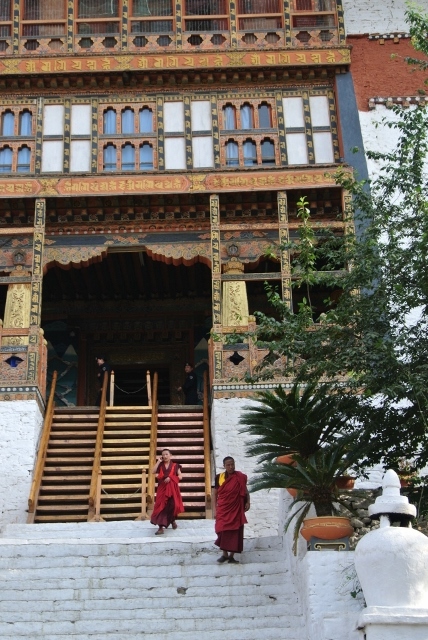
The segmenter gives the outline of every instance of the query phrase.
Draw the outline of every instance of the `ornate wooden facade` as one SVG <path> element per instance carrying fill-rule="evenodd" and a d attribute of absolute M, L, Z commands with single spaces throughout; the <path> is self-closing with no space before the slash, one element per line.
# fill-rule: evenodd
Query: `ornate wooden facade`
<path fill-rule="evenodd" d="M 224 338 L 211 343 L 210 375 L 217 396 L 248 392 L 230 381 L 253 369 L 261 355 L 250 345 L 242 347 L 242 362 L 233 365 L 226 336 L 241 327 L 222 326 L 222 282 L 246 281 L 250 315 L 263 304 L 263 281 L 276 282 L 292 305 L 300 294 L 291 290 L 290 257 L 278 251 L 276 261 L 266 259 L 266 252 L 297 232 L 296 200 L 306 194 L 317 225 L 343 229 L 348 199 L 335 184 L 333 172 L 345 159 L 339 109 L 337 78 L 349 73 L 350 50 L 345 41 L 341 0 L 54 0 L 7 0 L 1 4 L 0 49 L 0 266 L 3 304 L 11 299 L 13 285 L 22 284 L 30 293 L 30 308 L 16 302 L 13 323 L 5 317 L 0 356 L 0 398 L 43 396 L 46 372 L 43 327 L 52 347 L 51 326 L 63 322 L 77 353 L 77 389 L 73 403 L 90 404 L 92 363 L 95 350 L 107 350 L 120 369 L 151 366 L 165 368 L 165 400 L 179 402 L 173 388 L 186 359 L 207 360 L 202 353 L 209 331 Z M 226 274 L 224 266 L 233 253 L 244 267 Z M 21 359 L 14 367 L 6 362 L 11 354 Z"/>

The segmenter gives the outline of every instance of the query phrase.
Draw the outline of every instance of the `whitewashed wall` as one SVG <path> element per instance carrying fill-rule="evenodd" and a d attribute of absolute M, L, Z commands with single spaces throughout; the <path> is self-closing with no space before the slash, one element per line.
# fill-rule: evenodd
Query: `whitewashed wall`
<path fill-rule="evenodd" d="M 405 11 L 406 7 L 405 0 L 384 0 L 376 2 L 368 0 L 343 0 L 343 4 L 345 20 L 345 28 L 347 35 L 373 33 L 390 33 L 396 31 L 408 31 L 408 26 L 405 21 Z M 420 3 L 422 7 L 423 2 Z"/>
<path fill-rule="evenodd" d="M 28 498 L 32 480 L 33 470 L 43 417 L 36 401 L 1 401 L 0 407 L 0 530 L 5 524 L 14 523 L 25 523 L 27 518 Z"/>
<path fill-rule="evenodd" d="M 223 471 L 222 462 L 223 458 L 230 455 L 235 459 L 236 469 L 245 473 L 251 478 L 255 467 L 255 458 L 248 458 L 245 454 L 245 442 L 250 436 L 239 434 L 239 419 L 245 406 L 254 406 L 256 402 L 243 399 L 218 399 L 213 402 L 211 418 L 216 469 L 216 474 Z M 251 495 L 251 509 L 247 514 L 248 524 L 245 529 L 245 537 L 278 535 L 279 490 L 275 489 L 270 491 L 261 491 Z"/>

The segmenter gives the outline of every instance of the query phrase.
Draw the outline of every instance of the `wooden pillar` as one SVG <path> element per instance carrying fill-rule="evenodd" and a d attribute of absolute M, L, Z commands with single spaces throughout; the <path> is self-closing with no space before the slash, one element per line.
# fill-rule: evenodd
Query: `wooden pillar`
<path fill-rule="evenodd" d="M 290 309 L 292 309 L 291 269 L 289 250 L 282 250 L 280 255 L 281 265 L 281 276 L 282 294 L 283 300 L 288 302 Z M 287 244 L 289 240 L 288 211 L 286 192 L 278 192 L 277 198 L 278 206 L 279 236 L 279 241 L 281 245 Z"/>
<path fill-rule="evenodd" d="M 212 286 L 212 304 L 213 332 L 214 336 L 221 333 L 222 328 L 221 321 L 221 266 L 220 243 L 220 199 L 218 195 L 210 195 L 211 243 Z M 222 343 L 216 342 L 214 338 L 213 351 L 213 356 L 214 378 L 218 379 L 222 377 L 222 350 L 215 348 Z"/>
<path fill-rule="evenodd" d="M 41 321 L 42 290 L 43 268 L 43 258 L 46 212 L 46 201 L 42 198 L 37 198 L 35 204 L 34 230 L 33 239 L 33 255 L 31 285 L 31 306 L 30 311 L 27 377 L 29 383 L 38 384 L 39 357 L 39 342 L 42 338 L 40 325 Z"/>

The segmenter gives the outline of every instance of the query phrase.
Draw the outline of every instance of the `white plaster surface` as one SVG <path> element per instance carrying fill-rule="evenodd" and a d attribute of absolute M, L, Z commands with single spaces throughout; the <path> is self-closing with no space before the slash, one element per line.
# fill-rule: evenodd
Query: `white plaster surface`
<path fill-rule="evenodd" d="M 303 587 L 306 592 L 301 604 L 306 607 L 307 625 L 307 640 L 363 640 L 363 634 L 356 629 L 358 617 L 361 612 L 363 605 L 362 598 L 352 598 L 351 593 L 355 587 L 354 552 L 324 551 L 320 552 L 308 552 L 300 563 L 300 568 L 303 578 Z"/>
<path fill-rule="evenodd" d="M 213 403 L 211 420 L 216 469 L 216 474 L 223 471 L 222 461 L 224 457 L 231 456 L 235 459 L 236 469 L 248 475 L 249 480 L 256 466 L 256 459 L 245 455 L 245 443 L 251 438 L 246 434 L 239 434 L 239 420 L 244 408 L 254 406 L 256 402 L 245 399 L 233 398 L 231 399 L 216 399 Z M 248 524 L 245 528 L 245 536 L 255 536 L 276 535 L 278 531 L 278 521 L 279 489 L 274 489 L 270 491 L 262 491 L 251 494 L 251 509 L 247 514 Z"/>
<path fill-rule="evenodd" d="M 408 30 L 408 26 L 405 20 L 405 11 L 406 7 L 405 0 L 383 0 L 379 2 L 375 2 L 368 0 L 343 0 L 343 5 L 345 20 L 345 30 L 348 35 L 355 34 L 360 34 L 379 33 L 384 34 L 399 31 L 403 32 Z"/>
<path fill-rule="evenodd" d="M 19 539 L 0 538 L 0 637 L 4 640 L 34 639 L 47 640 L 131 640 L 216 640 L 223 636 L 233 640 L 306 640 L 303 612 L 289 572 L 283 563 L 283 539 L 279 537 L 256 539 L 247 542 L 239 565 L 220 565 L 215 561 L 219 554 L 212 542 L 201 542 L 199 536 L 207 533 L 207 522 L 179 522 L 178 531 L 168 531 L 161 540 L 154 537 L 154 527 L 147 522 L 133 523 L 92 523 L 93 537 L 79 539 L 80 524 L 64 525 L 61 539 L 43 540 L 31 538 L 39 526 L 23 525 L 8 528 L 7 534 L 16 534 L 21 531 Z M 113 537 L 97 537 L 97 531 L 112 529 Z M 115 539 L 115 535 L 127 529 L 126 537 Z M 153 537 L 139 537 L 147 528 Z M 83 524 L 84 531 L 91 525 Z"/>
<path fill-rule="evenodd" d="M 403 607 L 428 609 L 428 538 L 420 532 L 410 528 L 400 527 L 382 527 L 372 531 L 362 538 L 357 546 L 355 559 L 356 567 L 368 606 L 389 607 Z"/>
<path fill-rule="evenodd" d="M 36 401 L 0 401 L 0 436 L 1 440 L 0 457 L 0 528 L 9 523 L 26 521 L 27 515 L 28 498 L 31 485 L 36 452 L 43 418 L 38 405 Z"/>
<path fill-rule="evenodd" d="M 396 118 L 394 112 L 382 105 L 376 105 L 375 109 L 368 112 L 359 112 L 360 123 L 364 146 L 365 151 L 376 151 L 386 153 L 390 151 L 396 146 L 399 136 L 399 132 L 397 129 L 388 127 L 383 124 L 384 119 L 392 123 Z M 368 170 L 370 178 L 373 179 L 378 173 L 377 166 L 374 161 L 367 159 Z"/>

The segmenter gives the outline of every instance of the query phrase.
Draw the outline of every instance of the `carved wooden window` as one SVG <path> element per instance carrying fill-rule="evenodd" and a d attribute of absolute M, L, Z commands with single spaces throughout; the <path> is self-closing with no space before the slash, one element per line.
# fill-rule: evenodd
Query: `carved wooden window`
<path fill-rule="evenodd" d="M 266 104 L 267 103 L 263 103 L 258 106 L 258 110 L 259 128 L 272 128 L 272 118 L 271 109 L 270 105 Z"/>
<path fill-rule="evenodd" d="M 139 154 L 140 170 L 145 171 L 152 170 L 154 167 L 153 152 L 153 148 L 151 144 L 147 143 L 143 143 L 140 147 Z"/>
<path fill-rule="evenodd" d="M 212 106 L 210 100 L 192 100 L 191 105 L 192 150 L 193 168 L 214 168 L 214 156 L 212 126 Z"/>
<path fill-rule="evenodd" d="M 9 48 L 11 43 L 10 39 L 12 34 L 12 0 L 2 0 L 0 3 L 0 52 L 6 53 Z"/>
<path fill-rule="evenodd" d="M 184 103 L 181 101 L 164 102 L 164 125 L 165 139 L 164 143 L 165 153 L 165 169 L 177 170 L 178 169 L 186 169 L 186 146 L 184 132 L 185 134 Z"/>
<path fill-rule="evenodd" d="M 103 167 L 104 171 L 116 171 L 117 163 L 117 151 L 116 146 L 111 143 L 105 145 L 103 152 Z"/>
<path fill-rule="evenodd" d="M 336 0 L 294 0 L 291 4 L 291 24 L 296 45 L 315 44 L 317 38 L 326 43 L 337 44 L 337 11 Z"/>
<path fill-rule="evenodd" d="M 245 45 L 265 46 L 272 45 L 277 45 L 282 39 L 282 35 L 281 31 L 284 26 L 284 15 L 283 11 L 282 0 L 238 0 L 237 5 L 237 16 L 238 28 L 240 39 Z"/>
<path fill-rule="evenodd" d="M 211 46 L 221 45 L 227 40 L 223 34 L 229 30 L 229 8 L 227 0 L 185 0 L 184 5 L 184 31 L 193 33 L 186 38 L 190 46 Z M 204 34 L 210 34 L 206 37 Z"/>
<path fill-rule="evenodd" d="M 84 49 L 88 49 L 98 42 L 104 47 L 108 49 L 117 48 L 119 45 L 119 36 L 121 28 L 120 18 L 121 14 L 121 5 L 120 0 L 78 0 L 78 7 L 76 24 L 77 36 L 77 42 L 80 48 Z"/>
<path fill-rule="evenodd" d="M 234 106 L 228 104 L 223 107 L 223 125 L 224 129 L 228 130 L 232 130 L 236 129 L 236 110 Z"/>
<path fill-rule="evenodd" d="M 233 140 L 226 141 L 226 166 L 239 166 L 239 148 L 237 143 Z"/>
<path fill-rule="evenodd" d="M 135 117 L 133 109 L 127 107 L 122 111 L 121 118 L 121 130 L 122 134 L 133 134 L 135 131 Z"/>
<path fill-rule="evenodd" d="M 70 132 L 71 136 L 70 149 L 70 172 L 85 172 L 89 173 L 91 170 L 92 156 L 91 158 L 92 109 L 91 104 L 73 104 L 71 107 L 71 128 Z"/>
<path fill-rule="evenodd" d="M 240 109 L 240 117 L 241 127 L 239 128 L 246 130 L 254 128 L 254 123 L 253 110 L 252 106 L 248 104 L 243 104 Z"/>
<path fill-rule="evenodd" d="M 151 44 L 156 46 L 165 47 L 169 46 L 173 41 L 175 28 L 174 11 L 174 4 L 172 0 L 134 0 L 132 4 L 131 15 L 131 43 L 137 47 L 144 47 Z"/>
<path fill-rule="evenodd" d="M 1 135 L 9 137 L 14 136 L 14 129 L 15 117 L 12 111 L 6 111 L 2 114 L 1 123 Z"/>
<path fill-rule="evenodd" d="M 29 173 L 31 168 L 31 150 L 28 146 L 23 146 L 18 150 L 17 163 L 17 172 L 22 173 Z"/>
<path fill-rule="evenodd" d="M 273 141 L 269 139 L 264 139 L 261 143 L 261 160 L 263 165 L 275 165 L 276 161 L 275 160 L 275 146 Z"/>
<path fill-rule="evenodd" d="M 42 159 L 41 172 L 49 172 L 62 173 L 64 164 L 64 117 L 65 113 L 63 104 L 45 104 L 43 111 L 43 128 Z"/>
<path fill-rule="evenodd" d="M 257 164 L 257 150 L 256 143 L 252 140 L 245 140 L 243 144 L 243 148 L 244 166 L 252 166 Z"/>
<path fill-rule="evenodd" d="M 294 165 L 313 164 L 330 164 L 335 162 L 335 141 L 333 133 L 336 137 L 336 149 L 337 147 L 337 130 L 334 126 L 335 117 L 333 104 L 331 104 L 327 95 L 315 94 L 304 97 L 300 95 L 286 95 L 283 99 L 283 106 L 285 126 L 285 132 L 288 164 Z"/>
<path fill-rule="evenodd" d="M 122 171 L 131 171 L 135 170 L 135 147 L 131 143 L 127 143 L 122 146 L 121 161 L 121 167 Z"/>
<path fill-rule="evenodd" d="M 139 113 L 139 129 L 140 133 L 149 133 L 153 132 L 153 110 L 147 107 L 143 107 Z"/>
<path fill-rule="evenodd" d="M 53 51 L 65 51 L 66 25 L 66 0 L 22 0 L 21 11 L 21 22 L 22 52 L 29 51 L 36 51 L 43 45 L 48 46 Z"/>
<path fill-rule="evenodd" d="M 103 133 L 113 135 L 111 134 L 116 134 L 117 130 L 117 116 L 116 112 L 113 108 L 109 108 L 105 110 L 103 118 Z"/>
<path fill-rule="evenodd" d="M 312 130 L 314 149 L 315 163 L 327 163 L 329 164 L 334 162 L 334 152 L 331 128 L 331 122 L 329 102 L 327 96 L 320 95 L 318 96 L 310 96 L 309 100 L 311 117 Z"/>
<path fill-rule="evenodd" d="M 32 136 L 32 115 L 30 111 L 25 110 L 19 114 L 19 136 Z"/>
<path fill-rule="evenodd" d="M 7 146 L 0 149 L 0 173 L 8 173 L 12 171 L 12 167 L 13 153 L 11 148 Z"/>

